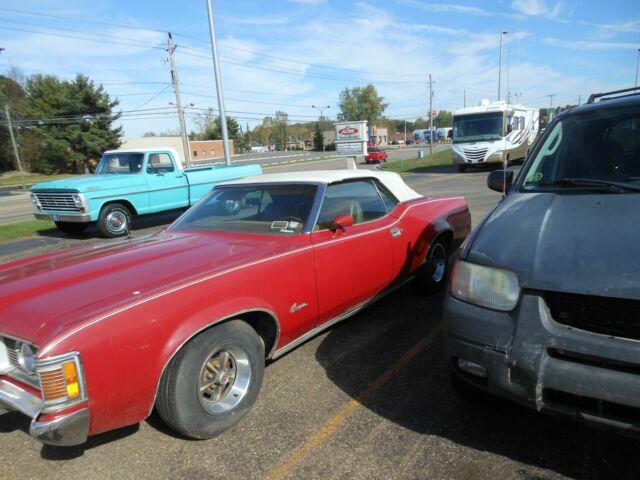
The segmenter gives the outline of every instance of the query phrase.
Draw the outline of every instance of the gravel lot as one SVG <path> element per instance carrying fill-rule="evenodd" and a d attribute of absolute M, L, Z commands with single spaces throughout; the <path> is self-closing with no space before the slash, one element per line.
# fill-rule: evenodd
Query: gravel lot
<path fill-rule="evenodd" d="M 28 436 L 28 420 L 15 412 L 0 417 L 0 461 L 4 478 L 41 478 L 54 479 L 85 478 L 181 478 L 236 479 L 258 478 L 349 479 L 353 478 L 382 479 L 535 479 L 582 478 L 637 479 L 640 473 L 639 441 L 546 416 L 494 398 L 482 405 L 470 405 L 456 397 L 450 386 L 441 346 L 441 297 L 423 297 L 409 284 L 371 308 L 323 333 L 267 367 L 263 389 L 252 412 L 237 427 L 210 441 L 188 441 L 170 434 L 155 415 L 140 425 L 94 437 L 83 447 L 65 449 L 43 446 Z M 421 193 L 436 196 L 464 194 L 469 200 L 475 225 L 500 196 L 486 188 L 486 171 L 457 174 L 447 167 L 424 174 L 408 175 L 407 182 Z M 89 236 L 74 240 L 55 235 L 0 246 L 0 263 L 52 249 L 101 241 Z M 172 216 L 150 219 L 134 235 L 155 231 Z"/>

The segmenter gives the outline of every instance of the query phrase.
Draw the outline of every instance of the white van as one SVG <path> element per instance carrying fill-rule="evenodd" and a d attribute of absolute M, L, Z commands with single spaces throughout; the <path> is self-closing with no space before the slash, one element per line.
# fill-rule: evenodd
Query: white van
<path fill-rule="evenodd" d="M 454 112 L 453 121 L 453 164 L 458 166 L 460 172 L 464 172 L 467 167 L 489 163 L 508 163 L 525 157 L 530 147 L 538 135 L 539 121 L 538 109 L 517 105 L 513 105 L 503 101 L 491 103 L 487 100 L 483 100 L 479 106 L 459 109 Z"/>

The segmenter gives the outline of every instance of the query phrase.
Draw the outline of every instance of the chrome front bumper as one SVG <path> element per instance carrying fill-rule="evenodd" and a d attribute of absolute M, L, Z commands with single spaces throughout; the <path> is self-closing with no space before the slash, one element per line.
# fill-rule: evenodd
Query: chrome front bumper
<path fill-rule="evenodd" d="M 36 219 L 53 221 L 80 223 L 86 223 L 91 222 L 91 218 L 90 214 L 85 214 L 55 213 L 51 213 L 40 211 L 35 211 L 34 215 Z"/>
<path fill-rule="evenodd" d="M 61 415 L 49 421 L 38 421 L 42 405 L 41 399 L 15 384 L 4 379 L 0 379 L 0 410 L 18 411 L 31 418 L 30 433 L 33 437 L 46 444 L 60 446 L 71 446 L 85 443 L 88 437 L 90 418 L 89 412 L 86 407 L 68 414 Z"/>

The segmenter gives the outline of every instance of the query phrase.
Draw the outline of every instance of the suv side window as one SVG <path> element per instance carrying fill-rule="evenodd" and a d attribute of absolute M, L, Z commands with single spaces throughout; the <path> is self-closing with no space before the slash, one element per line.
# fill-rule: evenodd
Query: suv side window
<path fill-rule="evenodd" d="M 357 180 L 344 182 L 328 185 L 322 207 L 317 221 L 316 228 L 322 230 L 330 228 L 332 221 L 339 215 L 351 215 L 354 219 L 354 224 L 358 224 L 374 220 L 382 217 L 386 215 L 387 211 L 376 188 L 371 180 Z"/>

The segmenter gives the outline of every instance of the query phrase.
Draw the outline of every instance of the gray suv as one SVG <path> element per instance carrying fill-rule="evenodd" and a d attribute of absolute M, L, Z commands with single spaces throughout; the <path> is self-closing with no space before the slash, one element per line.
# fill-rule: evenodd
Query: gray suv
<path fill-rule="evenodd" d="M 481 389 L 541 411 L 631 433 L 640 433 L 640 96 L 636 88 L 592 95 L 587 104 L 574 108 L 558 116 L 535 145 L 515 180 L 512 171 L 493 171 L 488 178 L 489 187 L 507 194 L 471 233 L 454 266 L 445 302 L 445 347 L 455 389 L 464 396 L 476 398 Z"/>

